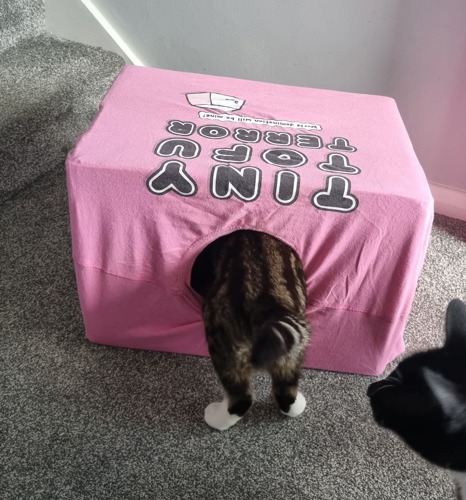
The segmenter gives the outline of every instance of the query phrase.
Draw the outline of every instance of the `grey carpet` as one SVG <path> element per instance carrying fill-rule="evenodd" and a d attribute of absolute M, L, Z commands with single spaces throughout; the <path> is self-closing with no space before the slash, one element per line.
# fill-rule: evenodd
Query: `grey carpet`
<path fill-rule="evenodd" d="M 31 21 L 16 24 L 19 34 L 9 27 L 11 42 L 0 55 L 1 97 L 6 96 L 6 106 L 1 115 L 0 298 L 0 499 L 283 499 L 362 500 L 367 499 L 446 500 L 454 498 L 454 488 L 447 473 L 430 466 L 406 448 L 402 442 L 373 423 L 364 391 L 373 378 L 305 370 L 301 387 L 309 402 L 305 414 L 293 421 L 280 416 L 271 400 L 267 377 L 256 376 L 257 404 L 244 420 L 224 434 L 211 431 L 203 421 L 203 408 L 221 392 L 208 359 L 97 346 L 85 341 L 71 258 L 64 159 L 76 136 L 88 126 L 104 93 L 124 62 L 114 54 L 29 31 Z M 443 315 L 450 297 L 466 297 L 466 223 L 438 216 L 436 220 L 425 265 L 406 332 L 407 352 L 440 344 L 443 337 Z"/>
<path fill-rule="evenodd" d="M 0 51 L 1 51 L 17 43 L 23 39 L 39 35 L 45 31 L 45 9 L 43 0 L 0 0 Z"/>
<path fill-rule="evenodd" d="M 0 79 L 2 83 L 0 123 L 1 130 L 0 147 L 0 203 L 41 175 L 63 166 L 63 159 L 78 135 L 83 132 L 93 117 L 103 95 L 115 77 L 123 62 L 119 56 L 94 48 L 61 40 L 42 34 L 32 38 L 26 38 L 1 52 Z"/>

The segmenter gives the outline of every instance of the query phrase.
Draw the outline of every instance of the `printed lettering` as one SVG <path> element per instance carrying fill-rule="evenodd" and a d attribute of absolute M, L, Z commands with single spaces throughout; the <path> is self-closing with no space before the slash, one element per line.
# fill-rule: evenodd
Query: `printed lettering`
<path fill-rule="evenodd" d="M 283 205 L 290 205 L 294 203 L 298 197 L 300 184 L 300 177 L 297 172 L 286 170 L 280 170 L 275 174 L 274 189 L 274 200 Z"/>
<path fill-rule="evenodd" d="M 303 165 L 307 162 L 307 158 L 303 154 L 296 150 L 283 148 L 284 149 L 271 149 L 264 151 L 261 155 L 262 159 L 267 163 L 279 167 L 295 168 Z"/>
<path fill-rule="evenodd" d="M 288 146 L 292 144 L 292 138 L 291 134 L 280 132 L 267 131 L 265 134 L 264 138 L 266 142 L 273 145 L 277 145 Z"/>
<path fill-rule="evenodd" d="M 158 146 L 155 151 L 155 154 L 162 157 L 176 156 L 187 159 L 188 158 L 195 158 L 199 156 L 201 149 L 200 145 L 196 142 L 192 140 L 188 139 L 174 138 L 163 140 Z"/>
<path fill-rule="evenodd" d="M 221 162 L 232 163 L 243 163 L 249 161 L 251 157 L 251 152 L 252 150 L 250 146 L 239 144 L 237 144 L 228 149 L 224 148 L 215 149 L 212 158 L 217 161 Z"/>
<path fill-rule="evenodd" d="M 227 137 L 230 133 L 228 129 L 224 127 L 213 125 L 206 125 L 198 128 L 198 133 L 203 137 L 213 139 L 221 139 Z"/>
<path fill-rule="evenodd" d="M 347 152 L 353 152 L 357 150 L 354 146 L 350 145 L 348 140 L 344 138 L 340 137 L 335 137 L 332 143 L 331 144 L 327 144 L 326 148 L 333 150 Z"/>
<path fill-rule="evenodd" d="M 261 137 L 261 134 L 259 130 L 253 129 L 236 128 L 234 132 L 234 138 L 242 142 L 252 143 L 256 143 L 260 141 Z"/>
<path fill-rule="evenodd" d="M 336 176 L 328 176 L 326 182 L 326 188 L 314 193 L 311 198 L 311 203 L 317 208 L 321 210 L 341 212 L 347 213 L 356 210 L 359 202 L 355 196 L 351 194 L 351 184 L 349 180 L 344 177 Z"/>
<path fill-rule="evenodd" d="M 319 149 L 323 146 L 321 137 L 316 135 L 308 134 L 298 134 L 295 138 L 297 146 L 303 148 Z"/>
<path fill-rule="evenodd" d="M 338 173 L 350 175 L 357 175 L 362 171 L 357 167 L 349 164 L 349 161 L 347 157 L 341 154 L 337 153 L 333 153 L 327 156 L 327 162 L 322 162 L 317 165 L 319 169 L 328 172 L 334 173 Z"/>
<path fill-rule="evenodd" d="M 184 122 L 176 120 L 171 120 L 166 129 L 170 133 L 175 135 L 188 136 L 193 134 L 196 128 L 195 124 L 191 122 Z"/>
<path fill-rule="evenodd" d="M 248 166 L 240 168 L 226 165 L 217 165 L 212 169 L 211 178 L 211 192 L 212 196 L 218 199 L 228 199 L 234 196 L 242 201 L 249 202 L 256 200 L 260 194 L 261 180 L 261 170 L 255 167 Z"/>
<path fill-rule="evenodd" d="M 186 166 L 183 162 L 171 160 L 166 162 L 154 173 L 150 176 L 147 182 L 147 186 L 150 192 L 157 195 L 162 195 L 168 192 L 172 191 L 182 196 L 186 197 L 195 195 L 197 192 L 197 186 L 194 180 L 186 172 Z"/>

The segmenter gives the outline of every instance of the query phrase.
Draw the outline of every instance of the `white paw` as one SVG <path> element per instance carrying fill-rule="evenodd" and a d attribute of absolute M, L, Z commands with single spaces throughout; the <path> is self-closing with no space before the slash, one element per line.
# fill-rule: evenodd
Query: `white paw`
<path fill-rule="evenodd" d="M 229 428 L 238 422 L 242 417 L 233 414 L 233 415 L 228 412 L 228 400 L 226 397 L 222 402 L 218 402 L 212 403 L 207 406 L 205 410 L 205 420 L 208 425 L 216 429 L 221 431 L 225 430 Z"/>
<path fill-rule="evenodd" d="M 306 401 L 304 397 L 301 392 L 298 391 L 297 396 L 295 401 L 290 407 L 289 411 L 287 413 L 285 412 L 281 412 L 284 414 L 291 417 L 296 417 L 300 415 L 304 410 L 306 406 Z"/>

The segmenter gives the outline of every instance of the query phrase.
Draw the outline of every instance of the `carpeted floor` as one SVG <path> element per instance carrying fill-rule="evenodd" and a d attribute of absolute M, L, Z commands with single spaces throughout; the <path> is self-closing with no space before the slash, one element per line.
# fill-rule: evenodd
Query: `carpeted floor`
<path fill-rule="evenodd" d="M 455 499 L 454 488 L 447 473 L 430 466 L 407 449 L 402 442 L 373 423 L 364 391 L 373 378 L 306 370 L 301 385 L 309 403 L 305 414 L 293 421 L 280 416 L 271 399 L 266 376 L 256 376 L 257 404 L 242 422 L 225 433 L 214 432 L 203 423 L 203 408 L 221 392 L 208 359 L 97 346 L 85 341 L 71 258 L 64 160 L 75 139 L 89 124 L 103 95 L 124 62 L 114 54 L 48 36 L 43 30 L 41 1 L 8 1 L 1 27 L 0 79 L 2 108 L 0 126 L 0 499 L 204 499 L 441 500 Z M 466 223 L 437 216 L 427 257 L 406 332 L 407 353 L 442 343 L 444 313 L 448 301 L 456 295 L 466 300 Z"/>

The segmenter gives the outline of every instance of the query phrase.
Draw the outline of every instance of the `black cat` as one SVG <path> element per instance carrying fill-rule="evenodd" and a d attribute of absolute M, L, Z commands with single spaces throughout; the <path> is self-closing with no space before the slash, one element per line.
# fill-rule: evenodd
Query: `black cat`
<path fill-rule="evenodd" d="M 460 494 L 463 489 L 466 495 L 466 304 L 458 299 L 450 301 L 446 315 L 446 338 L 444 347 L 413 355 L 402 361 L 388 377 L 369 386 L 368 391 L 374 417 L 378 424 L 395 432 L 412 448 L 426 459 L 434 464 L 452 471 L 457 480 Z"/>

